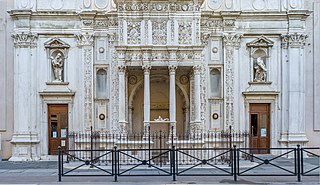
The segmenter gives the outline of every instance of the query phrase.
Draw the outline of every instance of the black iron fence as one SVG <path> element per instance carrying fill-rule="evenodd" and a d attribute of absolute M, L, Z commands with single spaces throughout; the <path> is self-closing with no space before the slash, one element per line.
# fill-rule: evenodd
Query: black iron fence
<path fill-rule="evenodd" d="M 237 148 L 235 144 L 232 148 L 201 148 L 197 147 L 183 148 L 184 147 L 177 148 L 172 141 L 172 146 L 165 148 L 118 148 L 116 145 L 113 149 L 95 150 L 71 150 L 63 151 L 59 150 L 59 182 L 63 176 L 113 176 L 116 182 L 120 176 L 171 176 L 172 180 L 176 180 L 177 176 L 230 176 L 236 181 L 238 176 L 295 176 L 300 183 L 302 176 L 319 176 L 319 155 L 315 153 L 320 152 L 320 148 L 301 148 L 298 144 L 296 148 L 257 148 L 241 147 Z M 260 154 L 259 150 L 263 151 L 266 154 Z M 149 144 L 148 142 L 142 145 Z M 310 160 L 315 161 L 310 163 Z"/>

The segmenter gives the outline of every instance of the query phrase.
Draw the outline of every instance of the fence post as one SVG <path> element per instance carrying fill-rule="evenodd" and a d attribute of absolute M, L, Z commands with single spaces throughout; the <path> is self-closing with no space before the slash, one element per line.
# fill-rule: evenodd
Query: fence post
<path fill-rule="evenodd" d="M 297 173 L 298 182 L 301 182 L 301 178 L 300 167 L 300 151 L 301 149 L 299 144 L 298 143 L 296 151 L 297 153 L 297 160 L 296 158 L 297 162 L 297 171 L 298 175 Z"/>
<path fill-rule="evenodd" d="M 61 148 L 62 147 L 58 146 L 58 181 L 61 182 Z"/>
<path fill-rule="evenodd" d="M 117 164 L 118 166 L 118 159 L 117 146 L 114 146 L 114 163 L 113 161 L 114 165 L 114 172 L 115 170 L 114 177 L 114 181 L 117 182 L 118 168 Z"/>
<path fill-rule="evenodd" d="M 91 155 L 90 157 L 91 163 L 90 168 L 93 168 L 92 164 L 93 162 L 93 128 L 91 125 L 90 130 L 90 136 L 91 134 L 90 142 L 91 146 L 90 144 L 91 151 Z"/>
<path fill-rule="evenodd" d="M 234 145 L 232 150 L 231 150 L 233 153 L 232 158 L 233 156 L 233 169 L 234 181 L 237 181 L 237 175 L 236 170 L 237 172 L 236 168 L 237 170 L 237 164 L 236 166 L 237 162 L 237 158 L 236 153 L 237 155 L 236 149 L 236 145 Z"/>
<path fill-rule="evenodd" d="M 173 181 L 176 181 L 176 171 L 175 166 L 176 168 L 175 164 L 176 166 L 175 155 L 175 146 L 172 146 L 171 153 L 171 161 L 172 169 L 173 177 Z"/>
<path fill-rule="evenodd" d="M 149 157 L 148 155 L 149 166 L 147 167 L 151 167 L 150 163 L 151 165 L 151 159 L 150 161 L 151 157 L 151 136 L 150 129 L 151 131 L 150 127 L 150 123 L 148 126 L 148 151 L 149 155 L 148 153 Z"/>

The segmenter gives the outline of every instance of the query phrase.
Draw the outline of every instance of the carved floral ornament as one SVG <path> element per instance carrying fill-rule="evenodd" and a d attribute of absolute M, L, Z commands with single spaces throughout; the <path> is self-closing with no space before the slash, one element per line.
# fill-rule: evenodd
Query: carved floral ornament
<path fill-rule="evenodd" d="M 38 35 L 33 33 L 27 33 L 21 32 L 23 33 L 16 33 L 12 34 L 11 38 L 12 37 L 14 41 L 14 46 L 17 47 L 35 47 L 36 45 L 36 41 L 38 37 Z"/>

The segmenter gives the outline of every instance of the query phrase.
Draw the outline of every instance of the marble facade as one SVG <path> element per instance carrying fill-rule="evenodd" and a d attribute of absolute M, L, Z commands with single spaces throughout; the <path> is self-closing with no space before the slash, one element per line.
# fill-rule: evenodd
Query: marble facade
<path fill-rule="evenodd" d="M 270 147 L 290 147 L 299 144 L 306 146 L 319 146 L 320 126 L 320 88 L 319 35 L 320 3 L 315 0 L 150 0 L 143 1 L 116 0 L 0 0 L 0 41 L 6 44 L 0 46 L 0 57 L 6 59 L 1 61 L 0 76 L 0 115 L 1 154 L 2 158 L 13 160 L 31 160 L 52 159 L 48 152 L 48 104 L 64 104 L 68 106 L 68 131 L 87 131 L 92 126 L 95 130 L 112 131 L 121 133 L 140 132 L 148 134 L 148 127 L 153 121 L 162 118 L 175 129 L 169 131 L 174 133 L 199 132 L 228 129 L 231 125 L 233 130 L 250 130 L 249 106 L 253 103 L 270 104 Z M 219 76 L 211 80 L 211 73 Z M 52 65 L 60 59 L 61 65 Z M 106 119 L 100 120 L 99 115 L 104 115 Z M 215 85 L 210 81 L 216 79 Z"/>

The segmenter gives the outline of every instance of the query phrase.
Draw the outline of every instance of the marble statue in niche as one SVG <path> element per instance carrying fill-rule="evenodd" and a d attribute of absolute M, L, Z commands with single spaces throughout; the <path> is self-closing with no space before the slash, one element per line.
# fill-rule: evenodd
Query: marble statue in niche
<path fill-rule="evenodd" d="M 52 81 L 57 82 L 63 82 L 63 73 L 64 69 L 63 71 L 64 65 L 64 58 L 62 54 L 63 53 L 58 52 L 55 57 L 51 56 L 51 61 L 53 73 L 54 80 Z"/>
<path fill-rule="evenodd" d="M 265 64 L 262 58 L 263 57 L 258 57 L 256 61 L 256 65 L 254 67 L 254 81 L 257 82 L 266 82 L 267 73 L 267 69 Z"/>

